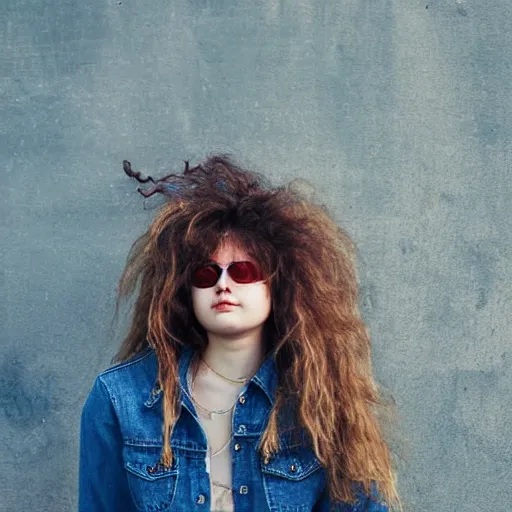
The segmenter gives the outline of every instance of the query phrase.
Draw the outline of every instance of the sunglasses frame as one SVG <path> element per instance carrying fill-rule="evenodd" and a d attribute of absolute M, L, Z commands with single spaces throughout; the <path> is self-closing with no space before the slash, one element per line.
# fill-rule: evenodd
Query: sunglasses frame
<path fill-rule="evenodd" d="M 202 266 L 198 268 L 193 272 L 200 270 L 207 267 L 211 267 L 218 273 L 215 283 L 210 286 L 204 287 L 199 287 L 193 284 L 191 285 L 197 288 L 204 289 L 211 288 L 215 286 L 218 282 L 224 272 L 227 272 L 229 277 L 237 284 L 241 285 L 254 284 L 266 281 L 263 279 L 259 279 L 255 281 L 251 281 L 246 283 L 236 281 L 229 273 L 229 268 L 233 265 L 237 263 L 249 263 L 255 267 L 261 274 L 261 270 L 258 265 L 251 261 L 247 260 L 237 260 L 225 265 L 221 265 L 215 262 L 211 262 Z M 193 276 L 192 279 L 193 282 Z"/>

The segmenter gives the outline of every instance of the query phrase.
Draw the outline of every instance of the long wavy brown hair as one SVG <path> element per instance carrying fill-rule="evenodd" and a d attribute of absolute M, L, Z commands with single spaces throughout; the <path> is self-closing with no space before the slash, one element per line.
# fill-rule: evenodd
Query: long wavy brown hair
<path fill-rule="evenodd" d="M 359 283 L 355 265 L 356 251 L 354 243 L 330 216 L 326 208 L 307 197 L 294 182 L 274 188 L 262 174 L 242 168 L 226 155 L 213 155 L 191 169 L 186 161 L 185 169 L 158 180 L 133 172 L 129 162 L 124 162 L 124 172 L 142 182 L 153 182 L 150 190 L 138 190 L 147 197 L 157 192 L 166 196 L 148 230 L 134 242 L 119 283 L 116 304 L 116 317 L 122 299 L 132 296 L 137 288 L 129 330 L 114 361 L 126 361 L 150 345 L 158 358 L 158 377 L 163 393 L 163 440 L 162 463 L 172 465 L 173 455 L 169 441 L 179 412 L 178 360 L 183 347 L 191 346 L 201 354 L 207 345 L 206 333 L 193 314 L 189 278 L 196 267 L 207 261 L 226 237 L 236 243 L 260 264 L 271 288 L 272 311 L 265 325 L 266 352 L 275 356 L 279 377 L 275 403 L 259 445 L 261 457 L 270 457 L 280 450 L 280 415 L 287 404 L 294 403 L 294 422 L 308 434 L 315 454 L 327 473 L 328 488 L 332 501 L 355 501 L 354 482 L 370 495 L 373 481 L 381 498 L 392 508 L 400 504 L 390 450 L 379 419 L 378 409 L 389 406 L 373 377 L 369 334 L 359 312 Z"/>

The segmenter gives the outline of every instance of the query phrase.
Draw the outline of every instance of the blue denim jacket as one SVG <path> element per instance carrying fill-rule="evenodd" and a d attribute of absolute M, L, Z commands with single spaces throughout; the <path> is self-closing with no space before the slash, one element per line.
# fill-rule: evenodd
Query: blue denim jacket
<path fill-rule="evenodd" d="M 158 464 L 162 446 L 162 393 L 157 382 L 157 359 L 153 349 L 146 349 L 138 355 L 101 373 L 96 379 L 83 408 L 81 419 L 79 479 L 79 512 L 173 512 L 210 511 L 210 482 L 206 467 L 207 439 L 188 394 L 186 374 L 194 352 L 190 349 L 184 350 L 179 361 L 179 375 L 182 388 L 180 414 L 171 438 L 174 461 L 169 469 Z M 277 384 L 277 373 L 274 358 L 268 357 L 253 378 L 241 389 L 238 401 L 233 411 L 233 439 L 231 445 L 233 472 L 233 496 L 235 512 L 327 512 L 332 508 L 326 490 L 326 473 L 310 447 L 289 443 L 283 436 L 281 451 L 267 462 L 262 460 L 256 448 L 267 423 Z M 340 512 L 387 512 L 388 508 L 373 496 L 360 495 L 357 504 L 338 504 L 333 510 Z"/>

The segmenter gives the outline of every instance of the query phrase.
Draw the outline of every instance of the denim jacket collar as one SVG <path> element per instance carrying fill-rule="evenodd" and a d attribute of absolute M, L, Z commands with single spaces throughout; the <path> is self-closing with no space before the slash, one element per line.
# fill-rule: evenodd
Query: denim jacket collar
<path fill-rule="evenodd" d="M 271 406 L 274 404 L 276 390 L 278 382 L 277 368 L 274 357 L 271 353 L 262 362 L 257 372 L 243 388 L 246 389 L 251 382 L 260 387 L 268 398 Z M 183 350 L 179 360 L 178 371 L 180 384 L 182 389 L 188 392 L 187 377 L 187 373 L 194 354 L 194 348 L 188 347 Z M 151 356 L 154 362 L 155 380 L 149 396 L 145 400 L 144 405 L 149 408 L 153 407 L 160 399 L 162 391 L 158 378 L 158 363 L 154 349 L 150 348 Z M 181 402 L 189 409 L 193 409 L 191 402 L 186 393 L 182 393 Z"/>

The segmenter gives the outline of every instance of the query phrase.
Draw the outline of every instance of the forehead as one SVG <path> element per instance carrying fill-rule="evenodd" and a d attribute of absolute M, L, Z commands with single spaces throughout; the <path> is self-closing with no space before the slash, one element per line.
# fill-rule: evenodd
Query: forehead
<path fill-rule="evenodd" d="M 221 264 L 225 264 L 229 263 L 233 261 L 239 261 L 243 260 L 248 261 L 254 261 L 245 250 L 239 246 L 235 245 L 229 241 L 225 241 L 214 253 L 211 257 L 211 261 Z"/>

